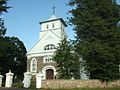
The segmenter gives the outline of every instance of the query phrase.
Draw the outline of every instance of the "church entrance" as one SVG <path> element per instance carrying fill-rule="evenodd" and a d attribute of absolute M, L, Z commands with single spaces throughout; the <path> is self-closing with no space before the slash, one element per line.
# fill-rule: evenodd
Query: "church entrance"
<path fill-rule="evenodd" d="M 53 79 L 54 71 L 51 69 L 47 69 L 46 72 L 46 79 Z"/>

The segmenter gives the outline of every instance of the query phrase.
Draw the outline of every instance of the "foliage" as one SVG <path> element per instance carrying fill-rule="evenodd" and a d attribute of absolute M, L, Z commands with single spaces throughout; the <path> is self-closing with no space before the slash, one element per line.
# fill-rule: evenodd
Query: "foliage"
<path fill-rule="evenodd" d="M 0 16 L 3 12 L 7 12 L 7 9 L 11 8 L 7 6 L 7 1 L 9 0 L 0 0 Z"/>
<path fill-rule="evenodd" d="M 4 37 L 6 38 L 2 38 L 0 46 L 1 47 L 0 52 L 2 52 L 0 56 L 0 73 L 1 71 L 2 75 L 5 75 L 9 70 L 13 70 L 12 71 L 15 75 L 16 76 L 19 78 L 22 78 L 23 76 L 23 72 L 27 71 L 26 70 L 26 63 L 27 63 L 26 59 L 27 61 L 26 56 L 26 49 L 24 45 L 18 38 L 14 37 Z"/>
<path fill-rule="evenodd" d="M 3 37 L 5 35 L 6 31 L 6 29 L 4 25 L 4 19 L 3 21 L 1 17 L 0 19 L 0 37 Z"/>
<path fill-rule="evenodd" d="M 7 6 L 7 1 L 9 0 L 0 0 L 0 17 L 2 14 L 3 12 L 7 12 L 7 11 L 10 7 Z M 5 35 L 6 31 L 6 29 L 4 25 L 4 20 L 2 20 L 1 16 L 0 18 L 0 37 Z"/>
<path fill-rule="evenodd" d="M 120 79 L 119 67 L 118 67 L 120 64 L 120 27 L 118 23 L 120 20 L 120 7 L 116 2 L 116 0 L 70 0 L 69 4 L 70 6 L 74 6 L 74 9 L 73 9 L 69 12 L 72 13 L 72 18 L 71 16 L 70 21 L 74 26 L 74 30 L 76 34 L 76 42 L 77 40 L 76 49 L 77 53 L 79 53 L 82 57 L 85 62 L 86 62 L 85 67 L 87 74 L 90 78 L 91 79 L 99 79 L 103 81 L 110 81 L 118 79 Z"/>
<path fill-rule="evenodd" d="M 65 39 L 67 38 L 63 39 L 59 45 L 59 46 L 56 51 L 55 54 L 54 59 L 57 64 L 57 67 L 58 71 L 57 69 L 59 76 L 59 78 L 66 79 L 71 79 L 72 77 L 77 78 L 79 78 L 79 66 L 80 68 L 79 63 L 79 59 L 77 55 L 72 51 L 74 51 L 73 46 L 69 43 L 71 42 L 69 42 Z"/>

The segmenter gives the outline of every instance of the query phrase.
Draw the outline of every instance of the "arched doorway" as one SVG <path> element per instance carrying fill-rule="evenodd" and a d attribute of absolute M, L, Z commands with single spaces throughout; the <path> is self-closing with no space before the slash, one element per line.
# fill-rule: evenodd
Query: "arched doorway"
<path fill-rule="evenodd" d="M 51 69 L 47 69 L 46 72 L 46 79 L 53 79 L 54 73 L 55 72 Z"/>
<path fill-rule="evenodd" d="M 48 78 L 50 71 L 51 73 L 51 78 L 54 79 L 54 77 L 56 74 L 56 70 L 54 66 L 50 65 L 46 66 L 42 69 L 43 80 L 48 79 L 47 76 Z M 53 76 L 52 78 L 52 74 L 53 72 Z"/>

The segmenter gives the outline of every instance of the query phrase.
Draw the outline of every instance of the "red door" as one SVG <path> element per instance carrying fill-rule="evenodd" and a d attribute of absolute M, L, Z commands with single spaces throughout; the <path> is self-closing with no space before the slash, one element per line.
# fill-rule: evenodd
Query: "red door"
<path fill-rule="evenodd" d="M 53 79 L 53 70 L 51 69 L 47 69 L 46 72 L 46 79 Z"/>

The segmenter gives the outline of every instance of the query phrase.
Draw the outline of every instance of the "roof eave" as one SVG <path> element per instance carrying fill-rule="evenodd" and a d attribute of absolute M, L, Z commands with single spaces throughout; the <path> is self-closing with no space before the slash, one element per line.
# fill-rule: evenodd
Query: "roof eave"
<path fill-rule="evenodd" d="M 39 22 L 40 24 L 53 21 L 60 20 L 65 26 L 66 28 L 67 26 L 67 25 L 63 19 L 61 18 L 57 18 L 59 19 L 55 19 L 46 21 Z"/>

